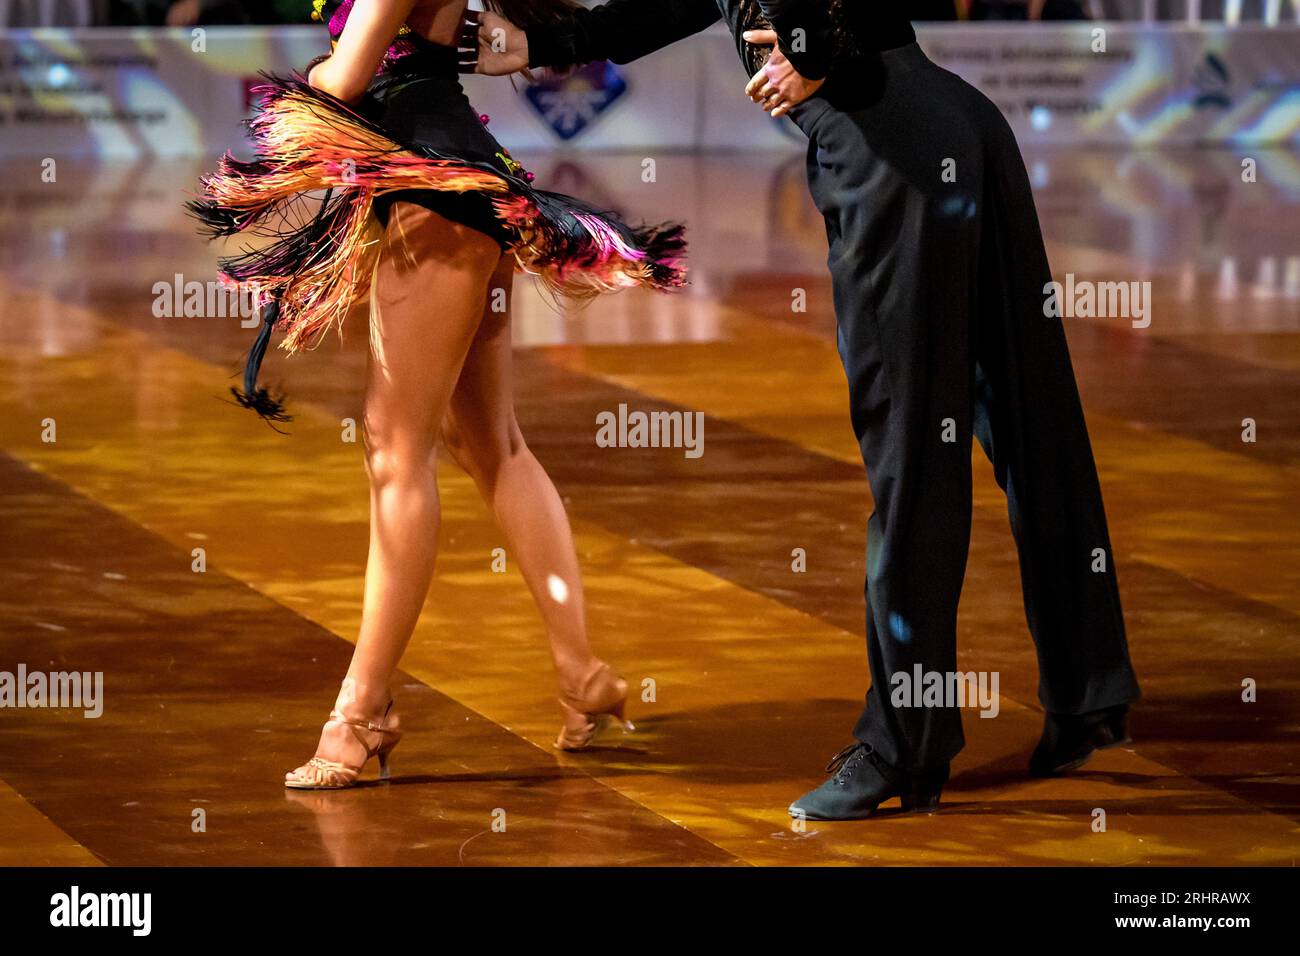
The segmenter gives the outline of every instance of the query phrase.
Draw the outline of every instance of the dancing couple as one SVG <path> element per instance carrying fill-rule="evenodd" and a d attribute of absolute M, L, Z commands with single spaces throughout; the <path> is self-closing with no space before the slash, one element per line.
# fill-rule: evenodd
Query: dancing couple
<path fill-rule="evenodd" d="M 1029 770 L 1044 776 L 1080 766 L 1097 748 L 1127 742 L 1127 705 L 1136 698 L 1101 495 L 1061 322 L 1043 316 L 1042 297 L 1050 273 L 1025 171 L 1013 134 L 996 108 L 971 86 L 927 60 L 900 5 L 852 0 L 616 0 L 587 10 L 563 0 L 490 0 L 488 13 L 468 12 L 464 0 L 316 0 L 316 13 L 329 27 L 333 50 L 302 76 L 271 79 L 253 127 L 259 153 L 251 163 L 225 158 L 192 207 L 215 235 L 261 231 L 271 243 L 223 262 L 223 275 L 264 290 L 263 323 L 238 400 L 273 421 L 287 418 L 280 402 L 256 381 L 271 332 L 292 352 L 340 322 L 350 302 L 369 288 L 371 349 L 365 408 L 366 460 L 371 486 L 371 527 L 362 623 L 353 660 L 312 759 L 286 776 L 289 788 L 351 787 L 372 756 L 383 774 L 401 732 L 388 687 L 431 583 L 439 516 L 435 468 L 438 440 L 474 480 L 505 532 L 542 616 L 556 665 L 563 722 L 556 746 L 581 750 L 610 719 L 622 721 L 627 685 L 590 650 L 572 536 L 559 496 L 518 432 L 511 394 L 509 313 L 488 308 L 492 289 L 508 289 L 514 268 L 533 272 L 562 294 L 582 296 L 634 285 L 670 290 L 683 282 L 681 227 L 632 227 L 573 198 L 539 190 L 469 107 L 456 73 L 506 74 L 606 59 L 625 63 L 724 20 L 736 39 L 751 98 L 774 116 L 788 115 L 807 136 L 809 189 L 827 224 L 839 349 L 849 384 L 850 412 L 876 506 L 868 522 L 866 642 L 872 683 L 851 744 L 832 760 L 829 780 L 791 805 L 792 815 L 825 820 L 863 818 L 894 796 L 909 810 L 933 810 L 964 738 L 956 707 L 895 708 L 887 693 L 893 673 L 956 671 L 956 608 L 966 562 L 972 508 L 970 443 L 980 441 L 1004 490 L 1019 552 L 1028 623 L 1037 648 L 1046 725 Z M 307 221 L 289 211 L 307 192 L 325 195 Z"/>

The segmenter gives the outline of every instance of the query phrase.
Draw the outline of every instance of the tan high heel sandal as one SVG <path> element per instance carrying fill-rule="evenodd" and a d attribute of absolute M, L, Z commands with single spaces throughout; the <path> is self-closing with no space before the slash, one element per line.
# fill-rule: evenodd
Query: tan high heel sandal
<path fill-rule="evenodd" d="M 627 682 L 612 671 L 607 664 L 599 663 L 576 693 L 562 691 L 559 700 L 564 716 L 564 721 L 554 746 L 559 750 L 576 751 L 585 749 L 612 722 L 616 722 L 626 733 L 635 729 L 631 721 L 625 719 L 624 712 L 627 699 Z"/>
<path fill-rule="evenodd" d="M 353 719 L 345 716 L 337 704 L 326 723 L 346 724 L 352 731 L 357 740 L 366 750 L 366 757 L 359 766 L 353 766 L 315 756 L 304 765 L 286 774 L 285 787 L 290 789 L 317 790 L 345 789 L 356 785 L 362 770 L 371 757 L 377 757 L 379 762 L 379 780 L 389 780 L 389 756 L 401 738 L 401 731 L 387 727 L 394 703 L 391 699 L 382 718 L 377 724 L 371 720 Z M 372 747 L 362 733 L 379 734 L 378 744 Z"/>

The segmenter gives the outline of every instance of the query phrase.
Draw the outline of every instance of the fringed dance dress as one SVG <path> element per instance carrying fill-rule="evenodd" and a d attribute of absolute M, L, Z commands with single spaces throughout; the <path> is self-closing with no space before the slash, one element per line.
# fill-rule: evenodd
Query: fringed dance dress
<path fill-rule="evenodd" d="M 487 118 L 473 111 L 457 76 L 475 56 L 477 20 L 466 13 L 461 49 L 434 43 L 403 27 L 362 99 L 352 106 L 310 86 L 302 72 L 285 77 L 267 74 L 257 114 L 249 122 L 256 154 L 250 162 L 225 154 L 215 172 L 202 178 L 200 197 L 187 204 L 211 238 L 243 234 L 260 241 L 219 263 L 223 280 L 255 291 L 263 322 L 245 367 L 244 388 L 231 389 L 239 403 L 274 421 L 288 420 L 281 401 L 256 382 L 273 331 L 283 332 L 281 347 L 291 353 L 316 344 L 329 329 L 338 330 L 352 303 L 368 290 L 379 247 L 379 232 L 396 200 L 413 202 L 486 233 L 514 256 L 519 269 L 537 275 L 553 292 L 575 299 L 637 285 L 667 290 L 684 284 L 684 229 L 677 223 L 635 228 L 572 197 L 533 188 L 532 178 L 486 130 Z M 340 36 L 354 0 L 316 0 L 316 15 L 327 23 L 332 43 Z"/>

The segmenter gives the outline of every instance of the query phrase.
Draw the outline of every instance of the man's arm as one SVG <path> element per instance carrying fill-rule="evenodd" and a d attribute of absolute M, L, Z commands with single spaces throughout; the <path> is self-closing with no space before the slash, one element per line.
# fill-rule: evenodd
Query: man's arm
<path fill-rule="evenodd" d="M 760 8 L 771 23 L 778 37 L 778 47 L 803 78 L 810 80 L 825 79 L 830 69 L 833 39 L 829 0 L 758 0 Z"/>
<path fill-rule="evenodd" d="M 528 66 L 561 68 L 603 59 L 625 63 L 655 51 L 702 30 L 719 20 L 721 15 L 715 0 L 612 0 L 592 8 L 578 8 L 563 16 L 548 18 L 546 22 L 526 29 L 528 45 Z"/>

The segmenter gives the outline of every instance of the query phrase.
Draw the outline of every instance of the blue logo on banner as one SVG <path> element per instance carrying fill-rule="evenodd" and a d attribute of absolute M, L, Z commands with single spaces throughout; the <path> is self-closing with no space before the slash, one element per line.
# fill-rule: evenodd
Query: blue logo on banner
<path fill-rule="evenodd" d="M 526 88 L 525 97 L 533 108 L 561 139 L 570 140 L 577 136 L 618 100 L 627 91 L 627 85 L 612 63 L 590 63 L 567 76 L 550 79 Z"/>

